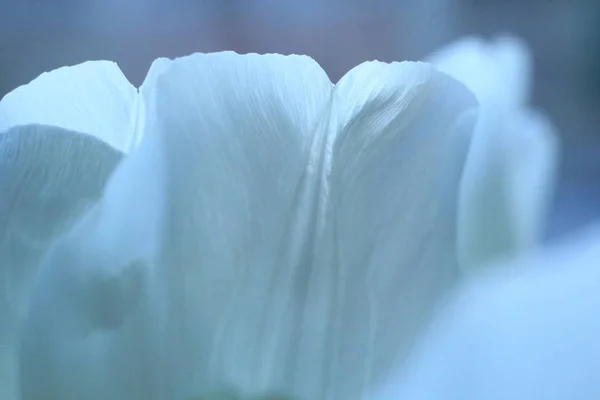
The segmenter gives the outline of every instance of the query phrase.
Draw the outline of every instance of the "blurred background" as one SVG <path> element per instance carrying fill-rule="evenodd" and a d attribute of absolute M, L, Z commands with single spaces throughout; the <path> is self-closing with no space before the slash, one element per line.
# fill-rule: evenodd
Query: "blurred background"
<path fill-rule="evenodd" d="M 375 59 L 387 61 L 420 59 L 438 47 L 465 34 L 490 35 L 507 32 L 522 36 L 532 48 L 535 62 L 534 105 L 546 111 L 560 131 L 563 148 L 559 185 L 548 227 L 548 239 L 553 239 L 600 216 L 600 1 L 590 0 L 87 0 L 0 0 L 0 97 L 20 85 L 28 82 L 44 71 L 93 59 L 115 60 L 134 85 L 140 85 L 152 60 L 160 56 L 175 57 L 194 52 L 229 50 L 252 52 L 305 53 L 315 58 L 335 81 L 352 67 L 363 61 Z"/>

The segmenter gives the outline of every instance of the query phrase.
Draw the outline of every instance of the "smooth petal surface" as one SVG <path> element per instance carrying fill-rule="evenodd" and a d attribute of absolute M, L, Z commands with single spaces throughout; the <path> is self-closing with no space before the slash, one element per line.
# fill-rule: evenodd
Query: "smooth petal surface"
<path fill-rule="evenodd" d="M 377 400 L 480 400 L 550 400 L 575 399 L 590 400 L 600 398 L 600 385 L 597 375 L 600 365 L 600 318 L 597 311 L 600 306 L 600 225 L 597 224 L 550 250 L 510 264 L 499 265 L 494 275 L 475 281 L 462 290 L 449 307 L 441 310 L 439 318 L 423 341 L 406 371 L 389 377 L 388 381 L 373 398 Z"/>
<path fill-rule="evenodd" d="M 37 273 L 45 253 L 52 244 L 55 238 L 65 231 L 98 199 L 109 176 L 121 158 L 121 154 L 106 144 L 92 137 L 60 128 L 40 125 L 28 125 L 11 128 L 0 136 L 0 321 L 0 398 L 13 399 L 16 394 L 16 361 L 14 351 L 17 344 L 17 327 L 25 316 L 30 293 Z"/>
<path fill-rule="evenodd" d="M 449 74 L 462 82 L 474 92 L 482 105 L 473 142 L 468 157 L 461 188 L 459 207 L 459 250 L 460 264 L 465 271 L 471 271 L 484 264 L 499 257 L 521 254 L 531 250 L 541 241 L 555 181 L 558 153 L 558 142 L 553 126 L 544 116 L 527 108 L 532 70 L 531 56 L 525 43 L 514 37 L 505 36 L 486 41 L 477 37 L 466 37 L 439 50 L 427 58 L 436 68 Z"/>
<path fill-rule="evenodd" d="M 91 61 L 73 66 L 59 68 L 41 75 L 28 84 L 19 87 L 6 95 L 0 102 L 0 133 L 14 126 L 33 124 L 49 125 L 94 136 L 121 151 L 126 151 L 131 147 L 133 140 L 135 118 L 134 105 L 137 94 L 136 88 L 131 85 L 115 63 L 107 61 Z"/>

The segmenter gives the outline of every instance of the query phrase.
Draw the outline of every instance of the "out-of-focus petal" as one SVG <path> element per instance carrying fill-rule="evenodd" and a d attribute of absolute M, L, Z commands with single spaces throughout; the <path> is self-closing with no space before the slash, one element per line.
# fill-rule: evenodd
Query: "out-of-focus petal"
<path fill-rule="evenodd" d="M 557 140 L 553 127 L 543 116 L 528 109 L 527 103 L 531 89 L 532 62 L 530 53 L 525 43 L 513 36 L 501 36 L 489 41 L 472 36 L 461 39 L 437 51 L 427 58 L 436 68 L 453 76 L 473 90 L 482 106 L 473 143 L 468 156 L 461 188 L 459 207 L 458 241 L 460 264 L 465 271 L 473 271 L 495 258 L 521 254 L 530 250 L 541 242 L 549 205 L 549 199 L 553 193 L 558 155 Z"/>
<path fill-rule="evenodd" d="M 0 398 L 13 399 L 9 392 L 15 390 L 14 370 L 16 366 L 14 351 L 17 341 L 17 327 L 25 316 L 31 290 L 45 253 L 52 245 L 57 236 L 64 232 L 100 197 L 105 183 L 122 156 L 118 151 L 96 138 L 56 127 L 40 125 L 26 125 L 12 128 L 0 135 L 0 321 Z M 43 333 L 38 332 L 38 338 L 43 337 Z"/>
<path fill-rule="evenodd" d="M 439 49 L 424 59 L 443 72 L 447 73 L 463 83 L 474 92 L 481 102 L 489 98 L 501 99 L 507 103 L 518 107 L 526 105 L 530 98 L 532 75 L 532 61 L 530 52 L 526 44 L 518 37 L 508 36 L 499 36 L 489 41 L 477 36 L 467 36 Z"/>
<path fill-rule="evenodd" d="M 474 281 L 467 285 L 451 303 L 440 310 L 440 315 L 418 347 L 407 369 L 390 376 L 373 398 L 379 400 L 432 400 L 437 399 L 460 400 L 552 400 L 573 399 L 592 400 L 600 397 L 600 383 L 596 377 L 600 368 L 600 317 L 598 313 L 600 296 L 600 225 L 596 224 L 550 249 L 520 260 L 498 265 L 493 274 Z"/>
<path fill-rule="evenodd" d="M 0 132 L 19 125 L 36 124 L 49 125 L 94 136 L 121 151 L 127 151 L 131 145 L 134 133 L 133 124 L 135 120 L 134 103 L 138 92 L 129 82 L 115 63 L 106 61 L 91 61 L 73 66 L 59 68 L 41 75 L 28 84 L 19 87 L 6 95 L 0 102 Z"/>
<path fill-rule="evenodd" d="M 521 131 L 519 137 L 507 135 L 507 139 L 511 160 L 508 164 L 514 166 L 513 172 L 507 175 L 513 178 L 510 198 L 514 200 L 515 220 L 518 226 L 515 230 L 517 235 L 522 235 L 517 241 L 532 249 L 542 241 L 551 204 L 555 192 L 560 156 L 560 145 L 559 136 L 555 127 L 543 113 L 532 110 L 523 110 L 520 114 L 516 115 L 511 132 Z M 522 154 L 528 155 L 523 158 Z"/>
<path fill-rule="evenodd" d="M 455 262 L 455 211 L 460 175 L 474 124 L 476 102 L 474 96 L 461 84 L 423 63 L 399 63 L 389 64 L 374 62 L 360 65 L 349 72 L 335 87 L 331 129 L 336 135 L 325 149 L 324 195 L 319 222 L 323 225 L 315 236 L 315 261 L 306 271 L 305 295 L 300 335 L 289 342 L 297 347 L 295 388 L 292 393 L 300 398 L 357 399 L 398 359 L 402 359 L 428 317 L 435 301 L 460 277 Z"/>
<path fill-rule="evenodd" d="M 558 157 L 558 140 L 552 125 L 540 114 L 526 109 L 512 110 L 499 102 L 487 102 L 482 105 L 473 142 L 470 149 L 462 181 L 458 214 L 458 243 L 460 264 L 467 272 L 499 257 L 515 256 L 532 250 L 541 242 L 554 188 Z"/>

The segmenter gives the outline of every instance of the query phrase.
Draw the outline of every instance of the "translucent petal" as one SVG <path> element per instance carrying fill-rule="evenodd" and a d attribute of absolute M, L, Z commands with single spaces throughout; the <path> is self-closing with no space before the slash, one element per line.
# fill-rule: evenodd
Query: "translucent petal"
<path fill-rule="evenodd" d="M 474 92 L 481 102 L 489 98 L 503 99 L 507 104 L 512 104 L 516 107 L 525 105 L 529 100 L 531 90 L 532 72 L 532 57 L 526 44 L 516 37 L 508 36 L 500 36 L 488 41 L 476 36 L 467 36 L 441 48 L 424 59 L 440 70 L 452 76 L 463 83 Z"/>
<path fill-rule="evenodd" d="M 473 95 L 463 86 L 425 64 L 417 63 L 389 64 L 374 62 L 360 65 L 344 76 L 336 86 L 331 126 L 336 133 L 324 176 L 327 180 L 327 199 L 322 230 L 316 238 L 317 256 L 307 278 L 302 330 L 297 357 L 296 393 L 301 398 L 341 399 L 361 398 L 375 381 L 395 362 L 401 362 L 437 300 L 458 278 L 455 249 L 455 211 L 459 179 L 473 126 L 476 103 Z"/>
<path fill-rule="evenodd" d="M 98 200 L 107 179 L 121 157 L 119 150 L 128 151 L 135 143 L 144 128 L 144 102 L 114 63 L 101 61 L 86 63 L 49 72 L 8 94 L 0 105 L 0 123 L 6 128 L 17 126 L 1 136 L 9 151 L 2 174 L 11 174 L 11 180 L 2 181 L 3 192 L 16 194 L 14 198 L 7 197 L 5 214 L 12 222 L 7 228 L 4 248 L 9 247 L 9 263 L 6 267 L 8 291 L 7 296 L 16 324 L 28 300 L 30 286 L 42 262 L 42 256 L 55 238 L 72 226 L 75 221 Z M 73 265 L 91 268 L 101 265 L 99 277 L 88 277 L 75 285 L 83 296 L 69 305 L 76 308 L 58 316 L 48 312 L 45 303 L 48 296 L 55 302 L 57 294 L 48 288 L 37 295 L 42 306 L 33 311 L 56 317 L 52 324 L 71 327 L 71 322 L 87 311 L 86 329 L 105 329 L 123 324 L 130 303 L 135 305 L 140 297 L 139 291 L 145 276 L 145 262 L 128 251 L 126 261 L 111 259 L 117 264 L 108 269 L 104 264 L 106 253 L 113 254 L 128 245 L 127 241 L 117 242 L 124 236 L 113 219 L 105 218 L 102 212 L 107 205 L 96 207 L 70 238 L 82 235 L 96 245 L 85 261 L 73 248 L 86 247 L 78 241 L 71 246 L 58 246 L 47 262 L 44 274 L 50 273 L 60 284 L 57 292 L 63 297 L 72 296 L 61 292 L 68 283 Z M 148 211 L 144 206 L 110 197 L 128 207 L 129 222 L 135 222 L 133 216 Z M 150 71 L 147 82 L 154 82 L 164 65 L 163 60 L 158 60 Z M 25 340 L 39 341 L 39 331 L 36 326 Z M 41 122 L 49 125 L 30 127 L 21 124 Z M 7 161 L 15 158 L 23 164 L 14 166 Z M 103 220 L 103 227 L 96 226 L 90 221 Z M 127 182 L 128 188 L 136 188 L 140 183 Z M 61 341 L 67 344 L 72 335 L 66 335 Z M 106 237 L 106 225 L 110 225 L 111 233 Z M 13 132 L 19 132 L 19 141 L 15 141 Z M 113 186 L 123 184 L 115 177 Z M 105 155 L 111 155 L 110 164 Z M 43 152 L 54 151 L 50 156 Z M 21 173 L 13 173 L 16 167 Z"/>
<path fill-rule="evenodd" d="M 427 59 L 440 70 L 448 73 L 468 86 L 477 95 L 482 106 L 475 136 L 468 157 L 461 188 L 459 207 L 459 250 L 460 264 L 465 271 L 471 271 L 493 259 L 524 253 L 535 247 L 541 240 L 549 207 L 548 200 L 553 192 L 558 154 L 557 142 L 553 127 L 543 116 L 528 109 L 526 103 L 529 97 L 532 65 L 531 56 L 525 43 L 515 37 L 503 36 L 487 41 L 477 37 L 465 37 L 437 51 Z"/>
<path fill-rule="evenodd" d="M 525 110 L 515 117 L 511 131 L 521 131 L 519 138 L 513 137 L 511 142 L 506 146 L 512 149 L 507 151 L 511 158 L 506 164 L 514 166 L 513 173 L 506 174 L 513 179 L 510 190 L 511 196 L 514 202 L 515 220 L 520 226 L 514 230 L 522 236 L 517 240 L 521 243 L 529 244 L 529 249 L 541 242 L 546 229 L 546 223 L 554 194 L 557 180 L 560 154 L 559 137 L 555 127 L 544 114 L 533 110 Z M 507 143 L 511 136 L 507 134 Z M 523 152 L 528 157 L 522 157 Z"/>
<path fill-rule="evenodd" d="M 139 348 L 149 353 L 146 337 L 162 334 L 157 327 L 149 328 L 156 318 L 143 325 L 136 321 L 146 319 L 145 311 L 160 311 L 160 304 L 153 302 L 156 296 L 148 287 L 153 272 L 150 268 L 160 248 L 158 240 L 163 228 L 164 198 L 167 192 L 164 176 L 163 150 L 158 135 L 152 135 L 122 161 L 110 178 L 102 197 L 49 252 L 43 265 L 29 312 L 29 316 L 21 335 L 21 387 L 24 399 L 35 399 L 46 396 L 64 399 L 93 398 L 103 399 L 107 398 L 126 399 L 151 395 L 152 385 L 145 386 L 140 381 L 150 369 L 155 368 L 151 355 L 137 352 Z M 125 352 L 114 345 L 122 335 L 129 338 Z M 44 332 L 44 340 L 40 340 L 39 332 Z"/>
<path fill-rule="evenodd" d="M 526 109 L 512 111 L 503 104 L 488 102 L 482 106 L 473 142 L 469 152 L 463 178 L 458 212 L 459 224 L 459 255 L 462 266 L 467 272 L 499 257 L 515 256 L 532 250 L 541 242 L 554 188 L 558 156 L 558 141 L 553 127 L 542 115 Z"/>
<path fill-rule="evenodd" d="M 169 216 L 173 247 L 169 249 L 173 268 L 170 279 L 175 286 L 172 317 L 174 321 L 170 332 L 174 340 L 188 344 L 171 354 L 177 358 L 179 376 L 191 371 L 197 374 L 199 388 L 210 382 L 236 385 L 242 392 L 260 393 L 284 382 L 293 374 L 289 345 L 297 328 L 296 319 L 302 296 L 302 275 L 310 263 L 312 241 L 319 190 L 323 148 L 327 131 L 324 122 L 330 110 L 332 85 L 317 63 L 307 57 L 268 55 L 237 56 L 231 52 L 213 55 L 198 55 L 175 61 L 158 85 L 157 120 L 155 125 L 166 138 L 171 191 Z M 187 321 L 191 312 L 195 321 Z"/>
<path fill-rule="evenodd" d="M 600 394 L 597 372 L 600 368 L 600 320 L 598 316 L 600 271 L 600 225 L 596 224 L 553 248 L 527 258 L 499 265 L 494 274 L 475 281 L 463 289 L 449 306 L 441 309 L 438 320 L 423 339 L 407 369 L 389 377 L 378 393 L 370 398 L 380 400 L 405 400 L 446 399 L 451 400 L 508 399 L 523 400 L 596 399 Z"/>
<path fill-rule="evenodd" d="M 131 145 L 135 118 L 134 107 L 137 90 L 129 82 L 115 63 L 106 61 L 92 61 L 73 66 L 59 68 L 41 75 L 28 84 L 19 87 L 6 95 L 0 102 L 0 133 L 14 126 L 32 124 L 40 124 L 60 127 L 67 130 L 79 132 L 95 136 L 121 151 L 126 151 Z"/>
<path fill-rule="evenodd" d="M 26 125 L 12 128 L 0 135 L 0 230 L 0 329 L 0 398 L 14 398 L 3 390 L 14 390 L 14 376 L 10 377 L 15 361 L 13 352 L 16 345 L 18 325 L 25 316 L 31 290 L 44 255 L 58 236 L 66 231 L 92 205 L 97 201 L 109 176 L 121 158 L 121 154 L 113 148 L 93 137 L 55 127 L 40 125 Z"/>

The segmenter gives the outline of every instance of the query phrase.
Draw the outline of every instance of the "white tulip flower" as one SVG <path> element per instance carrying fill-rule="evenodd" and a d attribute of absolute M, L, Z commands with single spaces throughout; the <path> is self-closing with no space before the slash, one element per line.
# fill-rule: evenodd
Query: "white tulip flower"
<path fill-rule="evenodd" d="M 562 400 L 566 399 L 593 400 L 600 398 L 600 339 L 600 223 L 596 223 L 552 248 L 496 266 L 493 272 L 471 282 L 459 291 L 454 300 L 441 309 L 428 334 L 424 336 L 407 366 L 390 375 L 370 399 L 379 400 Z"/>
<path fill-rule="evenodd" d="M 403 361 L 437 301 L 461 278 L 461 272 L 503 253 L 519 252 L 537 242 L 554 160 L 550 125 L 526 111 L 521 78 L 527 75 L 518 46 L 490 55 L 477 46 L 473 64 L 459 45 L 454 57 L 432 57 L 435 66 L 467 84 L 475 96 L 455 81 L 422 63 L 362 63 L 334 86 L 314 61 L 300 56 L 215 54 L 156 61 L 139 91 L 132 87 L 114 64 L 97 62 L 56 70 L 21 88 L 48 100 L 58 88 L 67 93 L 64 104 L 18 100 L 9 104 L 10 126 L 39 123 L 90 134 L 123 152 L 131 152 L 110 180 L 103 197 L 48 254 L 22 340 L 22 386 L 25 400 L 46 396 L 64 399 L 94 398 L 128 399 L 177 398 L 230 386 L 243 395 L 277 392 L 304 398 L 363 398 L 393 365 Z M 461 62 L 480 71 L 502 52 L 512 70 L 510 91 L 491 84 L 505 78 L 498 73 L 479 83 L 461 74 Z M 520 145 L 529 146 L 530 162 L 513 163 Z M 476 96 L 483 107 L 476 124 Z M 68 97 L 74 89 L 86 95 Z"/>
<path fill-rule="evenodd" d="M 456 259 L 456 204 L 463 165 L 477 113 L 476 97 L 459 82 L 423 63 L 363 63 L 349 72 L 335 86 L 314 60 L 300 56 L 224 54 L 196 54 L 163 64 L 156 80 L 146 81 L 139 93 L 135 127 L 111 138 L 126 151 L 142 138 L 113 174 L 99 203 L 58 242 L 43 265 L 22 337 L 21 360 L 23 399 L 180 399 L 229 386 L 243 396 L 280 392 L 298 399 L 362 399 L 396 362 L 404 358 L 437 301 L 461 276 Z M 98 104 L 112 101 L 98 96 Z"/>
<path fill-rule="evenodd" d="M 531 90 L 532 66 L 531 56 L 526 44 L 519 39 L 511 36 L 501 36 L 489 41 L 476 37 L 465 37 L 434 52 L 426 60 L 463 83 L 475 93 L 481 106 L 476 130 L 467 160 L 461 188 L 458 214 L 459 244 L 459 258 L 461 266 L 465 271 L 472 271 L 485 264 L 502 257 L 513 257 L 533 251 L 539 244 L 542 238 L 553 192 L 558 161 L 558 138 L 552 125 L 544 115 L 530 108 L 528 104 Z"/>

